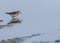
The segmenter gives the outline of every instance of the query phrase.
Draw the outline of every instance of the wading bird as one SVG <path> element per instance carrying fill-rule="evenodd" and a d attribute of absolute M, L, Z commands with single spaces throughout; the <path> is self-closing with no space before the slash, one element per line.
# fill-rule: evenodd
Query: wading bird
<path fill-rule="evenodd" d="M 19 15 L 19 12 L 21 15 L 21 11 L 17 10 L 19 11 L 8 12 L 5 14 L 8 14 L 13 18 Z"/>

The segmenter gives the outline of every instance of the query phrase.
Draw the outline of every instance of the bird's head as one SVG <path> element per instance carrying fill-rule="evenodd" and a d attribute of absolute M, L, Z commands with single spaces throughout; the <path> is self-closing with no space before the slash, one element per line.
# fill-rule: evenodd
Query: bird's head
<path fill-rule="evenodd" d="M 18 10 L 17 12 L 20 13 L 22 12 Z"/>

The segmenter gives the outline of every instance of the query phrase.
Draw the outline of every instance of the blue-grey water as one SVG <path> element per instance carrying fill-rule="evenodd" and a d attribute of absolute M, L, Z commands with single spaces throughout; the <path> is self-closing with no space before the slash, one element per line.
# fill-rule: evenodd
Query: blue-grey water
<path fill-rule="evenodd" d="M 1 29 L 0 30 L 0 40 L 1 40 L 5 39 L 3 40 L 11 39 L 17 37 L 21 37 L 28 36 L 34 34 L 41 33 L 45 33 L 43 35 L 34 37 L 26 40 L 22 43 L 29 43 L 43 41 L 52 41 L 52 42 L 57 39 L 60 39 L 60 0 L 0 0 L 0 19 L 4 21 L 2 22 L 0 22 L 0 25 L 5 25 L 12 19 L 10 15 L 4 13 L 13 11 L 17 10 L 21 10 L 22 14 L 18 16 L 17 17 L 17 18 L 22 19 L 22 23 L 18 24 L 20 23 L 14 25 L 10 27 L 4 27 Z"/>

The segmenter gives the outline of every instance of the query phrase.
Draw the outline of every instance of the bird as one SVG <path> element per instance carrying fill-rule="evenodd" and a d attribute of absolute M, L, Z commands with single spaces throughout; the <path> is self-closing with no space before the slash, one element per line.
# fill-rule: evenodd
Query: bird
<path fill-rule="evenodd" d="M 5 13 L 8 14 L 13 18 L 19 15 L 19 12 L 21 15 L 21 11 L 17 10 L 18 11 L 9 12 Z"/>
<path fill-rule="evenodd" d="M 10 24 L 21 23 L 22 21 L 23 20 L 19 20 L 18 18 L 14 18 L 9 22 L 6 24 Z"/>

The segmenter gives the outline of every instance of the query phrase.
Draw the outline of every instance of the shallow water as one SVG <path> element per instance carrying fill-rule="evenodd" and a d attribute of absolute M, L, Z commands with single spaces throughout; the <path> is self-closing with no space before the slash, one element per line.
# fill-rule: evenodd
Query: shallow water
<path fill-rule="evenodd" d="M 12 39 L 16 37 L 20 37 L 29 36 L 33 34 L 43 33 L 43 35 L 30 38 L 25 40 L 23 43 L 31 43 L 35 42 L 36 43 L 36 42 L 39 43 L 41 42 L 39 41 L 44 41 L 42 42 L 47 41 L 51 41 L 49 42 L 54 43 L 55 40 L 60 39 L 60 0 L 23 0 L 25 1 L 21 0 L 7 0 L 5 1 L 1 0 L 0 3 L 0 20 L 3 20 L 3 22 L 0 22 L 0 40 L 3 40 Z M 10 25 L 8 25 L 6 24 L 12 20 L 10 19 L 12 19 L 10 15 L 4 13 L 14 11 L 16 10 L 21 10 L 22 12 L 23 13 L 15 18 L 17 18 L 23 20 L 21 21 L 23 22 L 14 24 Z"/>

